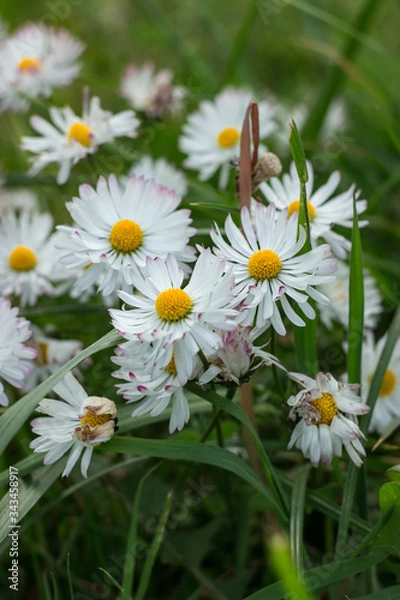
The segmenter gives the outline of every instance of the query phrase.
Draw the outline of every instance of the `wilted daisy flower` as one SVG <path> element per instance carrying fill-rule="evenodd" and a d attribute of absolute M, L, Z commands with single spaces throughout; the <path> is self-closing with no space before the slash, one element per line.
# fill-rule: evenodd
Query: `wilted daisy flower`
<path fill-rule="evenodd" d="M 179 143 L 180 150 L 189 155 L 183 164 L 189 168 L 199 171 L 199 178 L 203 181 L 208 179 L 221 167 L 219 186 L 222 190 L 227 186 L 231 161 L 238 158 L 240 153 L 240 137 L 244 119 L 248 106 L 253 97 L 252 92 L 229 88 L 217 95 L 214 101 L 202 101 L 199 110 L 188 117 L 188 122 L 183 128 L 183 134 L 180 138 Z M 274 131 L 276 126 L 273 120 L 276 108 L 266 101 L 258 103 L 260 130 L 260 139 L 264 139 Z"/>
<path fill-rule="evenodd" d="M 52 89 L 67 86 L 78 74 L 81 66 L 75 61 L 81 54 L 84 48 L 83 44 L 75 39 L 64 29 L 55 30 L 42 24 L 27 24 L 1 42 L 0 51 L 0 110 L 11 110 L 15 111 L 26 110 L 30 105 L 29 97 L 50 97 Z"/>
<path fill-rule="evenodd" d="M 294 445 L 301 450 L 306 458 L 310 459 L 313 466 L 318 466 L 319 462 L 330 464 L 334 456 L 341 457 L 343 445 L 351 459 L 357 466 L 361 466 L 362 460 L 359 455 L 365 456 L 365 451 L 361 443 L 360 438 L 366 439 L 357 425 L 357 415 L 367 414 L 369 407 L 365 405 L 357 394 L 360 384 L 346 384 L 336 381 L 331 374 L 318 373 L 315 380 L 307 376 L 297 373 L 289 373 L 290 377 L 302 385 L 303 389 L 296 395 L 289 398 L 287 402 L 291 408 L 289 416 L 294 421 L 300 418 L 293 431 L 288 447 L 290 450 Z"/>
<path fill-rule="evenodd" d="M 68 340 L 51 338 L 47 336 L 38 328 L 34 328 L 34 334 L 30 344 L 36 350 L 37 354 L 34 364 L 34 369 L 27 378 L 25 387 L 26 391 L 29 391 L 45 380 L 75 355 L 82 350 L 82 342 L 78 340 Z M 74 372 L 76 376 L 79 373 L 76 368 Z"/>
<path fill-rule="evenodd" d="M 94 447 L 102 443 L 110 440 L 113 435 L 117 421 L 117 410 L 114 402 L 104 397 L 89 396 L 72 374 L 68 373 L 53 389 L 64 401 L 46 398 L 40 401 L 37 410 L 49 416 L 36 418 L 31 423 L 33 432 L 40 436 L 31 442 L 30 447 L 36 452 L 45 452 L 44 463 L 46 465 L 54 463 L 62 457 L 66 452 L 70 451 L 67 463 L 62 476 L 68 476 L 84 451 L 81 463 L 81 474 L 86 478 Z"/>
<path fill-rule="evenodd" d="M 37 352 L 32 348 L 23 344 L 31 337 L 30 322 L 24 318 L 18 317 L 19 309 L 15 307 L 11 308 L 10 302 L 4 298 L 0 296 L 0 377 L 12 385 L 20 389 L 23 388 L 27 377 L 34 367 L 32 363 L 28 362 L 36 357 Z M 0 405 L 7 406 L 9 402 L 2 384 L 0 380 Z"/>
<path fill-rule="evenodd" d="M 172 86 L 173 74 L 170 70 L 163 70 L 156 73 L 154 63 L 148 62 L 140 67 L 133 64 L 128 66 L 125 70 L 123 74 L 120 93 L 135 110 L 143 112 L 148 116 L 152 118 L 161 118 L 179 112 L 182 108 L 182 104 L 183 100 L 186 95 L 186 89 L 181 86 Z"/>
<path fill-rule="evenodd" d="M 129 175 L 135 174 L 138 177 L 144 176 L 145 179 L 154 179 L 155 183 L 164 186 L 170 190 L 173 190 L 177 195 L 182 197 L 186 194 L 187 188 L 187 184 L 185 176 L 182 172 L 178 170 L 170 163 L 163 158 L 161 158 L 154 160 L 149 156 L 144 156 L 140 161 L 132 166 L 128 174 Z"/>
<path fill-rule="evenodd" d="M 277 358 L 254 344 L 254 339 L 260 336 L 260 330 L 253 329 L 249 326 L 245 327 L 238 325 L 233 331 L 220 331 L 222 345 L 213 354 L 206 357 L 210 363 L 210 367 L 203 373 L 199 379 L 200 384 L 208 383 L 213 380 L 217 382 L 227 382 L 232 381 L 239 385 L 249 378 L 258 368 L 264 365 L 270 366 L 273 364 L 283 369 L 283 367 Z"/>
<path fill-rule="evenodd" d="M 400 341 L 398 341 L 395 346 L 387 369 L 384 376 L 376 403 L 373 411 L 369 429 L 381 435 L 393 420 L 400 418 Z M 386 335 L 375 343 L 372 332 L 367 332 L 362 351 L 362 397 L 365 402 L 368 396 L 370 385 L 384 346 L 386 342 Z"/>
<path fill-rule="evenodd" d="M 216 251 L 234 267 L 235 285 L 235 294 L 245 293 L 245 299 L 240 324 L 252 326 L 255 320 L 255 326 L 262 329 L 268 319 L 279 335 L 284 335 L 286 331 L 279 308 L 280 307 L 291 322 L 298 326 L 304 326 L 305 322 L 294 310 L 288 298 L 295 302 L 308 318 L 315 318 L 315 312 L 308 302 L 310 297 L 322 303 L 329 301 L 313 287 L 332 280 L 336 265 L 335 261 L 329 259 L 330 253 L 329 245 L 321 245 L 302 255 L 297 256 L 306 241 L 306 235 L 302 227 L 297 240 L 297 219 L 295 215 L 288 219 L 286 211 L 276 214 L 275 207 L 272 203 L 268 208 L 257 202 L 253 211 L 253 223 L 248 208 L 243 207 L 241 213 L 242 233 L 234 223 L 230 215 L 226 218 L 225 231 L 230 244 L 225 242 L 217 226 L 210 234 L 217 247 Z"/>
<path fill-rule="evenodd" d="M 71 227 L 59 225 L 58 229 L 69 235 L 68 242 L 63 247 L 68 253 L 61 262 L 75 269 L 79 267 L 84 269 L 80 277 L 80 289 L 85 290 L 95 283 L 99 283 L 99 289 L 105 296 L 122 287 L 124 281 L 128 284 L 132 283 L 132 272 L 145 265 L 146 258 L 166 257 L 168 253 L 180 253 L 184 256 L 189 237 L 196 231 L 188 226 L 191 222 L 189 210 L 176 210 L 181 200 L 174 192 L 143 178 L 130 177 L 123 191 L 115 176 L 110 174 L 107 182 L 103 176 L 99 178 L 96 190 L 87 184 L 79 187 L 80 196 L 73 199 L 67 206 L 75 225 Z"/>
<path fill-rule="evenodd" d="M 49 212 L 40 214 L 24 211 L 19 215 L 12 213 L 5 215 L 0 224 L 0 294 L 6 296 L 15 295 L 20 297 L 21 306 L 34 305 L 38 297 L 42 295 L 54 296 L 59 292 L 53 283 L 57 278 L 57 263 L 58 255 L 55 249 L 55 238 L 52 234 L 53 220 Z"/>
<path fill-rule="evenodd" d="M 139 122 L 132 110 L 120 112 L 114 115 L 110 112 L 101 109 L 99 97 L 93 97 L 90 101 L 86 89 L 83 98 L 83 108 L 82 117 L 77 116 L 69 106 L 61 109 L 51 107 L 50 114 L 52 124 L 37 115 L 30 118 L 31 127 L 41 135 L 37 137 L 22 137 L 22 149 L 32 152 L 39 156 L 31 158 L 32 166 L 29 173 L 32 177 L 49 164 L 55 162 L 59 164 L 60 168 L 57 179 L 58 185 L 67 182 L 70 173 L 71 167 L 87 156 L 95 153 L 100 145 L 112 141 L 117 137 L 123 136 L 136 137 L 136 132 Z"/>
<path fill-rule="evenodd" d="M 344 259 L 351 247 L 350 241 L 340 234 L 332 230 L 333 225 L 337 225 L 347 228 L 352 228 L 353 220 L 353 197 L 355 189 L 354 184 L 345 192 L 332 197 L 340 182 L 340 173 L 336 171 L 330 177 L 328 182 L 313 192 L 313 183 L 314 175 L 311 163 L 307 162 L 309 180 L 306 185 L 308 202 L 307 203 L 310 222 L 310 232 L 313 243 L 322 238 L 330 245 L 334 254 Z M 274 204 L 278 210 L 287 209 L 288 218 L 294 213 L 298 213 L 300 203 L 299 199 L 300 187 L 295 164 L 291 164 L 290 174 L 284 174 L 281 181 L 277 178 L 271 178 L 268 183 L 263 182 L 259 188 L 269 202 Z M 367 204 L 366 200 L 358 200 L 356 203 L 358 215 L 366 210 Z M 360 221 L 359 226 L 365 226 L 368 221 Z M 356 195 L 357 199 L 361 193 L 357 191 Z"/>
<path fill-rule="evenodd" d="M 18 211 L 30 211 L 32 212 L 38 209 L 37 197 L 34 193 L 27 189 L 8 189 L 0 186 L 0 219 L 7 213 Z"/>
<path fill-rule="evenodd" d="M 159 416 L 172 402 L 172 410 L 169 425 L 169 431 L 181 430 L 188 421 L 190 416 L 190 410 L 183 386 L 178 377 L 173 353 L 168 364 L 158 370 L 151 372 L 151 364 L 154 352 L 150 344 L 135 340 L 120 345 L 116 350 L 117 357 L 111 358 L 120 368 L 112 374 L 115 378 L 123 379 L 125 383 L 117 385 L 118 391 L 129 403 L 139 403 L 137 407 L 132 413 L 133 417 L 149 413 L 152 417 Z M 192 367 L 192 372 L 187 379 L 193 379 L 201 368 L 201 361 L 195 356 Z"/>
<path fill-rule="evenodd" d="M 341 261 L 337 261 L 336 281 L 320 285 L 320 291 L 330 300 L 329 304 L 319 306 L 321 319 L 325 326 L 331 329 L 334 321 L 339 322 L 343 327 L 347 328 L 349 319 L 349 282 L 350 270 L 347 264 Z M 374 280 L 365 268 L 364 273 L 364 327 L 370 329 L 374 329 L 377 323 L 378 318 L 382 311 L 382 298 Z"/>
<path fill-rule="evenodd" d="M 233 301 L 232 288 L 233 279 L 231 273 L 226 271 L 225 261 L 212 255 L 209 250 L 204 250 L 198 258 L 189 281 L 182 290 L 184 275 L 173 255 L 169 254 L 165 261 L 158 258 L 154 260 L 147 259 L 146 268 L 147 275 L 133 274 L 133 283 L 140 294 L 136 295 L 120 292 L 119 297 L 134 310 L 109 310 L 113 325 L 123 337 L 153 343 L 154 361 L 164 368 L 169 362 L 173 353 L 179 382 L 184 385 L 193 372 L 193 358 L 200 349 L 205 353 L 210 353 L 220 346 L 221 338 L 216 329 L 229 330 L 235 327 L 233 319 L 237 313 L 231 306 Z"/>

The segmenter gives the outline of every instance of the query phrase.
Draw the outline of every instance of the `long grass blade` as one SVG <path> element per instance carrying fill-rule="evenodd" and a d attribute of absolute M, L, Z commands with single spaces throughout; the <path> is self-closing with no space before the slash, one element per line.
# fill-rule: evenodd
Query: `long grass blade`
<path fill-rule="evenodd" d="M 310 464 L 306 464 L 298 470 L 293 487 L 291 503 L 290 524 L 290 542 L 291 556 L 293 564 L 298 573 L 302 573 L 304 569 L 303 560 L 304 549 L 303 538 L 303 529 L 307 480 L 311 466 Z"/>

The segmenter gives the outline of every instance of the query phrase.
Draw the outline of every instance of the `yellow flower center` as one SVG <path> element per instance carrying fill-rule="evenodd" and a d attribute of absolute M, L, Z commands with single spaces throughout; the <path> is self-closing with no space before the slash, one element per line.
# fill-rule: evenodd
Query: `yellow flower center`
<path fill-rule="evenodd" d="M 230 148 L 234 146 L 238 142 L 240 135 L 238 130 L 234 127 L 227 127 L 220 132 L 217 137 L 217 141 L 218 145 L 222 148 Z"/>
<path fill-rule="evenodd" d="M 36 266 L 37 262 L 37 258 L 34 252 L 30 248 L 23 246 L 16 246 L 9 256 L 9 264 L 12 269 L 16 271 L 27 271 L 32 270 Z"/>
<path fill-rule="evenodd" d="M 170 288 L 160 293 L 156 299 L 155 306 L 156 311 L 159 317 L 164 320 L 174 322 L 181 320 L 188 315 L 192 307 L 192 301 L 189 295 L 183 290 L 179 288 Z"/>
<path fill-rule="evenodd" d="M 388 369 L 385 373 L 381 386 L 379 393 L 379 396 L 386 396 L 391 394 L 395 388 L 396 386 L 396 376 L 392 370 Z"/>
<path fill-rule="evenodd" d="M 113 417 L 109 414 L 103 414 L 97 415 L 89 411 L 88 411 L 84 417 L 80 419 L 80 424 L 81 422 L 82 427 L 88 426 L 92 428 L 99 426 L 109 421 Z"/>
<path fill-rule="evenodd" d="M 323 393 L 323 395 L 311 402 L 312 405 L 321 415 L 319 419 L 316 423 L 316 425 L 327 424 L 325 425 L 330 425 L 334 417 L 338 412 L 336 403 L 334 399 L 331 394 Z"/>
<path fill-rule="evenodd" d="M 288 219 L 294 212 L 298 212 L 300 207 L 300 202 L 301 201 L 297 200 L 291 203 L 288 208 Z M 307 204 L 309 219 L 313 220 L 316 214 L 316 211 L 314 207 L 309 200 L 308 202 L 307 200 Z"/>
<path fill-rule="evenodd" d="M 266 250 L 260 250 L 256 252 L 249 258 L 248 265 L 248 269 L 251 276 L 258 280 L 270 279 L 276 276 L 281 270 L 282 264 L 278 255 L 273 251 L 268 249 Z"/>
<path fill-rule="evenodd" d="M 19 61 L 18 65 L 18 69 L 21 71 L 25 71 L 36 72 L 40 70 L 41 66 L 41 62 L 38 60 L 32 57 L 24 57 Z"/>
<path fill-rule="evenodd" d="M 90 147 L 92 144 L 92 131 L 86 123 L 82 122 L 75 122 L 69 127 L 68 132 L 68 142 L 74 140 L 81 144 L 82 146 L 86 147 Z"/>
<path fill-rule="evenodd" d="M 47 365 L 48 363 L 48 345 L 49 344 L 41 342 L 43 343 L 39 343 L 39 357 L 38 355 L 39 360 L 43 365 Z"/>
<path fill-rule="evenodd" d="M 172 356 L 170 361 L 169 362 L 163 369 L 171 374 L 176 375 L 177 373 L 176 365 L 175 362 L 174 358 L 174 354 L 172 351 Z"/>
<path fill-rule="evenodd" d="M 112 245 L 118 252 L 125 253 L 130 253 L 139 247 L 143 238 L 143 232 L 139 225 L 134 221 L 127 219 L 122 219 L 113 225 L 110 235 L 110 241 Z"/>

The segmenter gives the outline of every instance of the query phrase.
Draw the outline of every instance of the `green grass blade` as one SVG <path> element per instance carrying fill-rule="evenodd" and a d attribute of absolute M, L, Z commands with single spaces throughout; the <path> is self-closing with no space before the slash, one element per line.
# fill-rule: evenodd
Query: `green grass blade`
<path fill-rule="evenodd" d="M 304 547 L 303 540 L 303 533 L 304 517 L 306 490 L 307 480 L 311 466 L 310 464 L 306 464 L 298 470 L 294 483 L 291 502 L 290 527 L 290 545 L 292 562 L 298 573 L 302 573 L 304 569 L 303 560 Z"/>
<path fill-rule="evenodd" d="M 75 596 L 73 588 L 72 577 L 70 559 L 71 561 L 71 554 L 72 553 L 68 552 L 67 557 L 67 578 L 68 582 L 69 600 L 74 600 Z"/>
<path fill-rule="evenodd" d="M 231 401 L 209 390 L 205 391 L 199 386 L 195 384 L 190 383 L 186 386 L 191 392 L 208 401 L 218 408 L 231 415 L 248 428 L 251 434 L 259 454 L 265 475 L 275 497 L 281 518 L 287 521 L 288 517 L 288 505 L 286 497 L 281 487 L 279 480 L 276 475 L 272 464 L 248 416 L 242 408 Z"/>
<path fill-rule="evenodd" d="M 0 417 L 0 455 L 8 444 L 29 417 L 40 401 L 54 386 L 60 380 L 70 371 L 85 359 L 94 354 L 111 346 L 117 345 L 121 338 L 115 330 L 112 330 L 94 343 L 75 356 L 47 379 L 9 408 L 7 410 L 5 414 Z"/>
<path fill-rule="evenodd" d="M 289 142 L 291 151 L 298 175 L 300 184 L 300 203 L 298 217 L 298 232 L 302 226 L 306 233 L 306 240 L 304 245 L 299 254 L 303 254 L 311 250 L 310 222 L 309 218 L 307 201 L 306 184 L 308 180 L 308 175 L 306 162 L 303 145 L 298 129 L 293 119 L 290 124 L 290 131 Z M 296 311 L 306 323 L 304 327 L 294 326 L 295 345 L 299 371 L 307 374 L 314 375 L 318 372 L 317 349 L 317 336 L 316 319 L 308 319 L 297 307 Z M 311 298 L 308 303 L 315 308 L 315 303 Z"/>
<path fill-rule="evenodd" d="M 146 472 L 144 476 L 140 480 L 136 489 L 134 503 L 132 511 L 131 521 L 127 539 L 125 558 L 123 569 L 123 574 L 121 600 L 131 600 L 134 580 L 136 561 L 136 551 L 138 524 L 140 503 L 144 484 L 152 473 L 158 468 L 159 464 L 156 464 L 153 468 Z"/>
<path fill-rule="evenodd" d="M 305 572 L 304 577 L 304 582 L 309 592 L 317 592 L 324 589 L 333 584 L 353 576 L 384 560 L 387 555 L 383 553 L 375 553 L 361 557 L 337 561 L 314 568 Z M 286 595 L 286 591 L 281 582 L 277 582 L 260 590 L 244 599 L 245 600 L 282 600 Z"/>
<path fill-rule="evenodd" d="M 350 558 L 354 558 L 363 552 L 374 540 L 380 533 L 390 519 L 392 515 L 394 510 L 394 506 L 391 506 L 384 514 L 380 520 L 376 523 L 369 533 L 351 555 Z"/>
<path fill-rule="evenodd" d="M 356 207 L 356 198 L 354 194 L 353 201 L 353 218 L 352 243 L 350 261 L 349 294 L 349 312 L 347 366 L 349 383 L 361 383 L 361 363 L 363 339 L 364 321 L 364 283 L 363 266 L 362 249 L 360 232 L 358 224 L 358 217 Z"/>
<path fill-rule="evenodd" d="M 163 539 L 168 518 L 172 505 L 172 492 L 169 492 L 166 499 L 163 510 L 154 535 L 151 545 L 144 564 L 138 590 L 136 596 L 136 600 L 144 600 L 146 592 L 149 585 L 152 572 L 156 557 L 159 551 Z"/>
<path fill-rule="evenodd" d="M 359 597 L 355 597 L 354 600 L 400 600 L 400 585 L 394 585 L 396 586 L 387 587 L 384 589 L 380 589 L 370 594 Z"/>
<path fill-rule="evenodd" d="M 303 580 L 302 576 L 297 570 L 291 559 L 289 544 L 285 537 L 278 533 L 273 535 L 268 545 L 269 547 L 271 563 L 273 569 L 278 576 L 286 594 L 290 597 L 299 600 L 312 600 L 312 597 L 307 588 Z"/>
<path fill-rule="evenodd" d="M 260 479 L 248 465 L 234 454 L 217 446 L 206 445 L 200 443 L 175 440 L 157 440 L 114 436 L 111 440 L 99 447 L 107 451 L 111 451 L 126 454 L 130 454 L 174 460 L 191 461 L 198 463 L 212 465 L 234 473 L 248 483 L 263 495 L 275 509 L 281 512 L 281 508 L 277 503 L 274 497 Z"/>

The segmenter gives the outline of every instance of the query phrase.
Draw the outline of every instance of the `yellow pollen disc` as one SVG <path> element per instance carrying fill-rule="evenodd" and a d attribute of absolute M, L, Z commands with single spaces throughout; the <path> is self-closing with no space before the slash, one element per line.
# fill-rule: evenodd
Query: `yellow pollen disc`
<path fill-rule="evenodd" d="M 276 276 L 281 270 L 282 264 L 278 255 L 274 251 L 267 249 L 269 250 L 260 250 L 256 252 L 249 258 L 248 265 L 248 269 L 251 276 L 258 280 L 270 279 Z"/>
<path fill-rule="evenodd" d="M 171 359 L 168 364 L 163 369 L 171 374 L 176 375 L 177 373 L 177 371 L 174 358 L 174 353 L 172 353 L 172 355 Z"/>
<path fill-rule="evenodd" d="M 186 317 L 190 312 L 192 305 L 192 301 L 189 295 L 183 290 L 179 288 L 170 288 L 160 293 L 157 298 L 155 304 L 155 308 L 157 313 L 160 318 L 166 321 L 176 322 Z"/>
<path fill-rule="evenodd" d="M 217 137 L 217 141 L 218 145 L 222 148 L 230 148 L 234 146 L 238 141 L 240 136 L 239 131 L 233 127 L 229 127 L 224 129 L 219 133 Z"/>
<path fill-rule="evenodd" d="M 41 66 L 41 62 L 38 60 L 32 57 L 24 57 L 19 61 L 18 65 L 18 69 L 21 71 L 25 71 L 36 72 L 40 70 Z"/>
<path fill-rule="evenodd" d="M 104 414 L 98 415 L 91 413 L 93 412 L 88 411 L 84 417 L 80 421 L 82 427 L 88 426 L 92 428 L 99 426 L 107 422 L 111 419 L 111 414 Z"/>
<path fill-rule="evenodd" d="M 35 254 L 31 249 L 24 246 L 16 246 L 9 256 L 9 264 L 12 269 L 16 271 L 27 271 L 31 270 L 35 267 L 37 262 L 37 258 Z"/>
<path fill-rule="evenodd" d="M 379 396 L 386 396 L 391 394 L 395 388 L 396 386 L 396 375 L 389 368 L 385 373 L 381 386 L 379 393 Z"/>
<path fill-rule="evenodd" d="M 69 127 L 68 132 L 68 142 L 74 140 L 81 144 L 82 146 L 86 147 L 90 147 L 92 144 L 92 140 L 91 138 L 92 134 L 92 130 L 83 122 L 75 122 Z"/>
<path fill-rule="evenodd" d="M 291 203 L 288 208 L 288 218 L 295 212 L 299 212 L 300 202 L 301 201 L 297 200 Z M 309 200 L 308 202 L 307 200 L 307 204 L 309 219 L 313 220 L 316 214 L 316 211 L 314 207 Z"/>
<path fill-rule="evenodd" d="M 334 417 L 338 412 L 336 403 L 332 395 L 327 393 L 323 393 L 323 395 L 311 402 L 312 406 L 320 413 L 321 417 L 316 423 L 318 425 L 325 424 L 330 425 Z"/>
<path fill-rule="evenodd" d="M 40 360 L 43 365 L 47 365 L 48 363 L 48 344 L 46 343 L 39 343 L 39 358 Z"/>
<path fill-rule="evenodd" d="M 134 221 L 127 219 L 122 219 L 113 225 L 110 235 L 110 241 L 113 247 L 119 252 L 124 253 L 128 253 L 133 251 L 139 247 L 143 238 L 143 232 L 139 225 Z"/>

